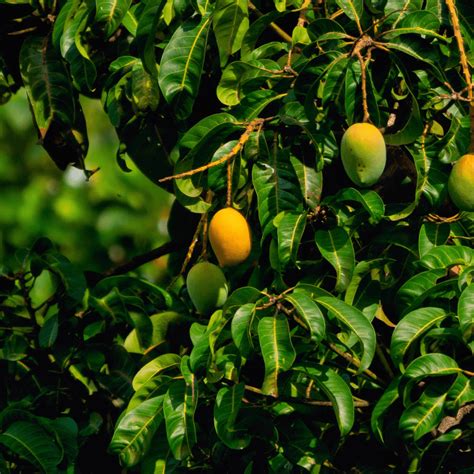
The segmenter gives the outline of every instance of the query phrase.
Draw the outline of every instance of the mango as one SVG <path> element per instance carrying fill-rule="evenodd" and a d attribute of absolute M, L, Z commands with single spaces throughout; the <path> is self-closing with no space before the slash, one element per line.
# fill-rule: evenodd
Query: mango
<path fill-rule="evenodd" d="M 384 170 L 386 162 L 386 148 L 385 141 L 382 134 L 374 125 L 367 123 L 355 123 L 348 128 L 342 137 L 341 146 L 341 156 L 343 165 L 346 173 L 351 180 L 358 186 L 363 187 L 367 187 L 376 183 L 382 174 Z"/>
<path fill-rule="evenodd" d="M 474 154 L 466 154 L 456 161 L 451 171 L 448 181 L 448 190 L 450 198 L 459 210 L 474 212 Z"/>
<path fill-rule="evenodd" d="M 198 313 L 205 315 L 212 313 L 216 309 L 224 304 L 228 295 L 228 287 L 226 279 L 222 271 L 218 266 L 208 262 L 200 262 L 192 267 L 187 276 L 186 283 L 189 296 Z"/>
<path fill-rule="evenodd" d="M 250 229 L 246 220 L 242 214 L 233 208 L 228 207 L 220 210 L 212 217 L 209 227 L 209 238 L 211 245 L 220 265 L 224 267 L 229 267 L 237 265 L 246 260 L 251 251 L 251 236 Z"/>

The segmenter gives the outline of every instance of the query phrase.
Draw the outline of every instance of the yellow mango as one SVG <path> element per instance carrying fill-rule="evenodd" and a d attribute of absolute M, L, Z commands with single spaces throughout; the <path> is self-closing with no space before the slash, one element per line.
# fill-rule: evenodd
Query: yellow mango
<path fill-rule="evenodd" d="M 209 227 L 209 237 L 211 245 L 220 265 L 225 267 L 238 265 L 247 259 L 251 251 L 251 236 L 250 229 L 246 220 L 242 214 L 233 208 L 229 207 L 220 210 L 212 217 Z"/>
<path fill-rule="evenodd" d="M 459 159 L 454 165 L 451 171 L 448 181 L 448 192 L 453 203 L 461 210 L 474 212 L 474 154 L 466 154 Z"/>
<path fill-rule="evenodd" d="M 382 134 L 374 125 L 367 123 L 355 123 L 348 128 L 342 137 L 341 146 L 341 156 L 343 165 L 347 175 L 357 186 L 364 187 L 370 186 L 376 183 L 382 174 L 384 170 L 386 162 L 386 148 L 385 141 Z"/>
<path fill-rule="evenodd" d="M 227 299 L 228 291 L 228 287 L 226 279 L 222 271 L 218 266 L 208 262 L 200 262 L 192 267 L 187 276 L 186 282 L 188 293 L 198 313 L 205 315 L 212 313 L 217 308 L 223 305 Z"/>

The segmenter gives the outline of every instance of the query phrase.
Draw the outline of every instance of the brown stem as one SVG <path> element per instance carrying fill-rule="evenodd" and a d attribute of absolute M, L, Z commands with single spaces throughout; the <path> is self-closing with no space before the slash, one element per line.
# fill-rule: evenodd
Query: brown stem
<path fill-rule="evenodd" d="M 178 250 L 178 245 L 174 242 L 167 242 L 159 247 L 140 255 L 134 257 L 129 261 L 123 264 L 114 267 L 105 272 L 106 277 L 110 276 L 121 275 L 129 272 L 151 261 L 161 257 L 170 253 L 174 251 Z"/>
<path fill-rule="evenodd" d="M 459 425 L 464 417 L 470 413 L 474 408 L 474 403 L 471 403 L 460 408 L 457 413 L 455 417 L 447 416 L 443 418 L 438 426 L 435 431 L 435 435 L 439 436 L 440 435 L 445 433 L 454 426 Z"/>
<path fill-rule="evenodd" d="M 270 26 L 281 38 L 287 42 L 291 43 L 292 41 L 292 37 L 277 25 L 273 22 L 272 23 L 271 21 Z M 258 17 L 262 17 L 263 13 L 259 11 L 255 5 L 251 2 L 249 2 L 249 7 Z"/>
<path fill-rule="evenodd" d="M 366 72 L 365 68 L 366 64 L 360 52 L 357 52 L 356 55 L 359 61 L 361 69 L 361 83 L 362 95 L 363 117 L 363 121 L 364 123 L 368 122 L 370 117 L 368 109 L 367 92 Z"/>
<path fill-rule="evenodd" d="M 233 160 L 228 160 L 227 163 L 227 187 L 226 206 L 231 208 L 232 204 L 232 168 Z"/>

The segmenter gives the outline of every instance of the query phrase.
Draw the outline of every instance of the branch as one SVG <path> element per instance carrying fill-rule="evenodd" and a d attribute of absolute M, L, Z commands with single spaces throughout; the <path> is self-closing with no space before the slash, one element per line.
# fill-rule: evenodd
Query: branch
<path fill-rule="evenodd" d="M 281 38 L 287 42 L 292 43 L 292 37 L 277 25 L 273 21 L 272 23 L 271 21 L 270 26 Z M 249 7 L 258 17 L 262 17 L 263 13 L 259 11 L 255 5 L 251 2 L 249 2 Z"/>
<path fill-rule="evenodd" d="M 440 435 L 445 433 L 454 426 L 459 425 L 464 417 L 474 410 L 474 403 L 471 403 L 460 408 L 457 413 L 455 417 L 449 416 L 444 417 L 436 429 L 436 435 Z"/>
<path fill-rule="evenodd" d="M 104 277 L 114 276 L 124 274 L 129 272 L 151 261 L 161 257 L 175 251 L 179 249 L 179 247 L 176 242 L 168 242 L 148 252 L 134 257 L 129 261 L 123 264 L 114 267 L 108 270 L 104 273 Z"/>

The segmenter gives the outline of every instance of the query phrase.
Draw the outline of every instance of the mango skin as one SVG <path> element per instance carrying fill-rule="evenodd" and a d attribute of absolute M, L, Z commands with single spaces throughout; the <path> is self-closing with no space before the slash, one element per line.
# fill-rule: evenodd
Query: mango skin
<path fill-rule="evenodd" d="M 229 267 L 237 265 L 241 263 L 247 259 L 251 251 L 251 236 L 250 229 L 246 220 L 241 213 L 232 208 L 228 207 L 220 210 L 212 217 L 209 227 L 209 238 L 211 245 L 220 265 L 224 267 Z"/>
<path fill-rule="evenodd" d="M 348 128 L 342 137 L 341 146 L 341 156 L 343 165 L 346 173 L 353 183 L 360 187 L 367 187 L 375 184 L 383 173 L 386 163 L 386 145 L 382 134 L 374 125 L 367 123 L 355 123 Z"/>
<path fill-rule="evenodd" d="M 192 267 L 187 276 L 186 282 L 188 293 L 198 313 L 205 315 L 211 314 L 217 308 L 224 304 L 228 295 L 228 287 L 226 279 L 222 271 L 218 266 L 208 262 L 200 262 Z"/>
<path fill-rule="evenodd" d="M 466 154 L 461 157 L 454 165 L 451 171 L 448 181 L 448 189 L 449 195 L 452 201 L 460 210 L 474 212 L 474 154 Z"/>

